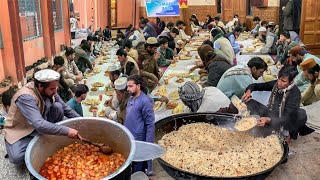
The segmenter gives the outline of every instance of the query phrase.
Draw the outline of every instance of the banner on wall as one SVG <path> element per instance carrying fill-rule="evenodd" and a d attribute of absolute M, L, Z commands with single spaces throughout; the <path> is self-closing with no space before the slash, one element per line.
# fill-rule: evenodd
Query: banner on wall
<path fill-rule="evenodd" d="M 149 17 L 153 17 L 170 16 L 180 16 L 179 1 L 180 0 L 146 0 L 146 6 L 147 16 Z"/>
<path fill-rule="evenodd" d="M 182 8 L 188 8 L 188 0 L 179 0 L 179 1 L 180 8 L 184 9 Z"/>

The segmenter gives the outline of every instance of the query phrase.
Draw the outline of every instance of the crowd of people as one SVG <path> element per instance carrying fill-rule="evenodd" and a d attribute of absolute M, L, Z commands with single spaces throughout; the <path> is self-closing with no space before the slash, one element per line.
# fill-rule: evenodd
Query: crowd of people
<path fill-rule="evenodd" d="M 238 113 L 230 103 L 230 97 L 237 96 L 246 103 L 251 113 L 260 115 L 259 126 L 270 126 L 282 132 L 286 137 L 296 139 L 300 135 L 308 134 L 313 131 L 305 125 L 307 118 L 305 111 L 300 108 L 300 104 L 308 105 L 320 100 L 320 59 L 310 54 L 300 42 L 293 39 L 292 32 L 286 31 L 278 33 L 273 22 L 262 21 L 257 16 L 253 20 L 255 27 L 251 30 L 252 36 L 256 37 L 265 44 L 261 51 L 262 54 L 275 55 L 275 61 L 280 69 L 277 80 L 264 83 L 254 83 L 254 79 L 260 78 L 269 67 L 261 57 L 252 57 L 246 65 L 237 65 L 236 57 L 243 45 L 239 44 L 236 40 L 245 27 L 240 21 L 237 15 L 225 25 L 219 16 L 212 18 L 209 14 L 204 23 L 199 22 L 196 15 L 192 15 L 190 19 L 190 26 L 193 33 L 188 36 L 185 31 L 187 24 L 182 21 L 164 23 L 159 17 L 154 23 L 142 17 L 139 28 L 130 25 L 124 33 L 118 29 L 115 46 L 119 47 L 116 54 L 121 66 L 112 65 L 107 69 L 109 77 L 115 90 L 111 99 L 105 102 L 106 108 L 106 117 L 122 124 L 128 128 L 136 140 L 154 142 L 155 129 L 154 125 L 155 121 L 154 101 L 169 102 L 168 98 L 155 96 L 150 94 L 155 87 L 159 85 L 159 81 L 168 66 L 177 61 L 175 57 L 191 39 L 193 35 L 201 29 L 206 29 L 210 35 L 197 50 L 201 60 L 189 72 L 199 69 L 202 85 L 187 81 L 179 90 L 179 94 L 182 101 L 192 112 L 218 112 Z M 67 127 L 55 124 L 65 117 L 70 118 L 83 116 L 81 102 L 86 99 L 89 90 L 87 86 L 81 83 L 85 72 L 94 70 L 95 60 L 98 56 L 104 55 L 103 48 L 104 41 L 112 41 L 111 30 L 108 26 L 104 29 L 100 28 L 84 40 L 75 48 L 67 47 L 63 56 L 55 56 L 52 67 L 35 72 L 33 81 L 11 94 L 12 101 L 3 99 L 7 113 L 4 129 L 7 153 L 11 162 L 18 165 L 24 163 L 24 154 L 27 146 L 33 137 L 38 134 L 64 135 L 76 139 L 79 131 Z M 267 107 L 252 99 L 252 91 L 272 91 Z M 149 162 L 133 163 L 133 172 L 143 171 L 152 176 L 152 164 Z"/>

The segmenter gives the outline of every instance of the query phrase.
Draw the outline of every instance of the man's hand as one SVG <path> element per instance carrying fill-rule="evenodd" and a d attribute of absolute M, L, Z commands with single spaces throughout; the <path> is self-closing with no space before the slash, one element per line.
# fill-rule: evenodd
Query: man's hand
<path fill-rule="evenodd" d="M 63 66 L 61 67 L 56 71 L 59 73 L 63 73 L 61 72 L 65 71 L 65 67 Z"/>
<path fill-rule="evenodd" d="M 243 96 L 242 95 L 242 100 L 245 102 L 247 102 L 251 100 L 252 99 L 251 90 L 247 90 Z"/>
<path fill-rule="evenodd" d="M 191 73 L 197 69 L 197 66 L 195 66 L 193 67 L 188 71 Z"/>
<path fill-rule="evenodd" d="M 163 102 L 167 104 L 169 101 L 169 99 L 167 97 L 163 96 L 158 100 L 161 102 Z"/>
<path fill-rule="evenodd" d="M 244 47 L 241 43 L 240 46 L 240 48 L 243 48 Z"/>
<path fill-rule="evenodd" d="M 111 108 L 112 102 L 112 98 L 110 99 L 105 101 L 105 106 L 108 106 L 106 107 L 110 106 Z"/>
<path fill-rule="evenodd" d="M 270 124 L 271 120 L 269 117 L 260 117 L 260 118 L 257 125 L 260 126 L 265 126 L 269 124 Z"/>
<path fill-rule="evenodd" d="M 203 74 L 207 74 L 207 71 L 203 69 L 200 69 L 199 71 L 199 75 Z"/>
<path fill-rule="evenodd" d="M 160 53 L 158 51 L 154 54 L 154 58 L 157 62 L 158 61 L 160 57 Z"/>
<path fill-rule="evenodd" d="M 78 81 L 78 82 L 82 80 L 83 76 L 82 78 L 82 74 L 78 74 L 77 76 L 76 74 L 76 81 Z"/>
<path fill-rule="evenodd" d="M 70 128 L 69 127 L 68 135 L 66 135 L 70 138 L 77 138 L 78 136 L 78 131 L 76 129 Z"/>

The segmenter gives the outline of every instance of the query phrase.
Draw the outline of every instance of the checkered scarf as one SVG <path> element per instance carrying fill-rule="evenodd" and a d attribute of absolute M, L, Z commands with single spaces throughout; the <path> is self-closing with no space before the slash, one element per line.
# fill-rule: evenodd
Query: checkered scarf
<path fill-rule="evenodd" d="M 195 83 L 191 82 L 187 82 L 181 87 L 178 90 L 180 98 L 185 105 L 191 109 L 191 112 L 197 112 L 197 111 L 202 103 L 202 99 L 204 95 L 205 91 L 200 89 L 200 87 Z"/>

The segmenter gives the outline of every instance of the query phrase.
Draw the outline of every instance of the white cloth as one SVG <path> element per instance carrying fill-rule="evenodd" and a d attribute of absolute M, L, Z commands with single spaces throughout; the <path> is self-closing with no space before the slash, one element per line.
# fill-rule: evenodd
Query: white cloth
<path fill-rule="evenodd" d="M 230 101 L 229 99 L 222 91 L 215 87 L 206 87 L 204 88 L 205 92 L 204 97 L 203 97 L 201 106 L 200 107 L 197 112 L 216 112 L 221 108 L 228 107 L 230 103 Z"/>
<path fill-rule="evenodd" d="M 77 30 L 78 24 L 76 23 L 78 23 L 76 18 L 71 17 L 70 20 L 71 27 L 70 25 L 71 29 L 71 32 L 75 32 Z"/>
<path fill-rule="evenodd" d="M 144 36 L 143 33 L 142 34 L 139 30 L 135 30 L 133 34 L 133 36 L 132 34 L 129 38 L 129 40 L 132 40 L 132 44 L 134 48 L 135 47 L 141 42 L 145 42 L 146 41 Z"/>

